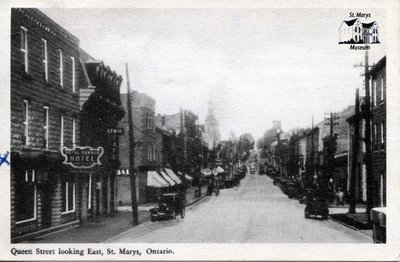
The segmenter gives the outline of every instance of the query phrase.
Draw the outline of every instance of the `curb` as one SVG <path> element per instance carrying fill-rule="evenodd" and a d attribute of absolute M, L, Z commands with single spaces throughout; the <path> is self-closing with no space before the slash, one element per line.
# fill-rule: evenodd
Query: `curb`
<path fill-rule="evenodd" d="M 365 233 L 361 230 L 353 226 L 352 226 L 340 221 L 333 218 L 329 215 L 328 214 L 328 218 L 337 223 L 342 225 L 355 231 L 357 231 L 362 234 L 373 239 L 371 236 Z"/>
<path fill-rule="evenodd" d="M 203 196 L 191 202 L 186 204 L 185 206 L 187 207 L 192 205 L 202 200 L 206 197 L 208 196 L 206 195 Z"/>
<path fill-rule="evenodd" d="M 338 220 L 333 218 L 329 215 L 328 214 L 328 218 L 335 222 L 347 227 L 356 231 L 362 232 L 360 231 L 361 230 L 355 227 L 350 225 Z"/>

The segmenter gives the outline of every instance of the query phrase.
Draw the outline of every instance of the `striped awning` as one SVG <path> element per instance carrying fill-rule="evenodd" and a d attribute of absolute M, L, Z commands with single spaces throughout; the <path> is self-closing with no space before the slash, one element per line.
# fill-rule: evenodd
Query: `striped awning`
<path fill-rule="evenodd" d="M 161 188 L 170 186 L 168 182 L 155 171 L 148 171 L 147 174 L 147 186 L 152 187 Z"/>
<path fill-rule="evenodd" d="M 172 186 L 176 185 L 177 183 L 168 176 L 165 172 L 166 171 L 160 171 L 161 176 Z"/>
<path fill-rule="evenodd" d="M 181 184 L 182 182 L 180 178 L 173 172 L 174 171 L 168 168 L 165 168 L 165 171 L 169 177 L 177 183 L 177 184 Z"/>

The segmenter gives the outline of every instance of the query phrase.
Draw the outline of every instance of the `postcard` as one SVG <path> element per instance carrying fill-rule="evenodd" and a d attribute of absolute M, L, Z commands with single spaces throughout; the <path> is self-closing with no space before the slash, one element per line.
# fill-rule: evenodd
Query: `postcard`
<path fill-rule="evenodd" d="M 257 1 L 97 1 L 64 2 L 44 1 L 10 1 L 1 5 L 3 63 L 1 67 L 2 80 L 1 113 L 3 135 L 0 144 L 1 200 L 2 204 L 0 258 L 6 260 L 231 260 L 304 260 L 373 261 L 399 260 L 399 254 L 399 134 L 399 3 L 395 1 Z"/>

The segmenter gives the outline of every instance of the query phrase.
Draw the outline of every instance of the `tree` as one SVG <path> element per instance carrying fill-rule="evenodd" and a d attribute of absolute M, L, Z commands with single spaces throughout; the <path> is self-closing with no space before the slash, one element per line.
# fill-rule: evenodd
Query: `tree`
<path fill-rule="evenodd" d="M 239 138 L 238 147 L 238 152 L 240 156 L 242 161 L 246 161 L 250 155 L 250 149 L 251 151 L 254 147 L 255 143 L 254 139 L 251 134 L 247 133 L 243 133 Z"/>

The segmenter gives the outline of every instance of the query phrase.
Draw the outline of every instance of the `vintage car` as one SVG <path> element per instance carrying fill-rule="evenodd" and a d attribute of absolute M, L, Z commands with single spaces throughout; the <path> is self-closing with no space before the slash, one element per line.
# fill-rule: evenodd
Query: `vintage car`
<path fill-rule="evenodd" d="M 180 215 L 183 219 L 185 216 L 185 203 L 184 196 L 178 193 L 165 193 L 159 197 L 159 203 L 158 207 L 150 209 L 150 214 L 151 222 L 173 219 Z"/>
<path fill-rule="evenodd" d="M 314 195 L 308 195 L 306 201 L 306 205 L 304 213 L 305 213 L 305 218 L 310 218 L 310 216 L 318 217 L 319 216 L 323 219 L 327 219 L 329 214 L 329 211 L 326 197 L 316 194 L 312 194 Z"/>
<path fill-rule="evenodd" d="M 285 194 L 290 198 L 296 198 L 300 197 L 300 196 L 302 192 L 301 184 L 299 182 L 295 181 L 287 181 L 285 184 Z"/>

